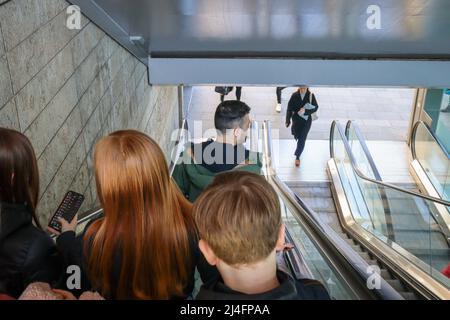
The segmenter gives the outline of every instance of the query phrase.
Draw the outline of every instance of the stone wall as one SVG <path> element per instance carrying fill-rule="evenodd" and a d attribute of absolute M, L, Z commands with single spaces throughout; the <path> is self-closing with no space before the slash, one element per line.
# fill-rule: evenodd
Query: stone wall
<path fill-rule="evenodd" d="M 85 194 L 86 198 L 82 211 L 97 205 L 95 182 L 93 177 L 92 158 L 93 147 L 99 138 L 115 130 L 129 128 L 144 131 L 158 141 L 168 157 L 170 133 L 178 124 L 178 96 L 176 87 L 152 87 L 148 84 L 146 68 L 143 64 L 86 18 L 82 18 L 82 30 L 70 30 L 65 27 L 67 2 L 63 0 L 15 0 L 0 6 L 0 126 L 18 130 L 28 136 L 34 146 L 40 169 L 41 194 L 38 210 L 42 221 L 45 225 L 68 189 Z"/>

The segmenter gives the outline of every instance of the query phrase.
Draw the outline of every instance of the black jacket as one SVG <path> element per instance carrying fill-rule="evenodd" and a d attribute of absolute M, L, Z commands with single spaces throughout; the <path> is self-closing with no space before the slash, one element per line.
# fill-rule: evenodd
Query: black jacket
<path fill-rule="evenodd" d="M 92 221 L 86 226 L 82 235 L 78 236 L 77 237 L 73 231 L 66 232 L 60 235 L 57 240 L 57 247 L 64 257 L 65 265 L 75 265 L 80 266 L 82 273 L 81 286 L 81 290 L 69 290 L 77 296 L 83 292 L 89 290 L 94 290 L 101 293 L 101 288 L 93 288 L 90 280 L 86 272 L 87 258 L 83 253 L 83 239 L 85 233 L 94 221 Z M 190 273 L 189 280 L 184 289 L 185 296 L 181 297 L 173 297 L 173 299 L 185 299 L 192 293 L 195 283 L 195 268 L 197 267 L 203 282 L 206 282 L 219 276 L 216 268 L 209 265 L 201 253 L 198 246 L 198 238 L 193 232 L 189 240 L 193 264 Z M 114 260 L 112 268 L 112 276 L 117 284 L 120 276 L 121 255 L 119 251 Z M 108 299 L 115 299 L 114 287 L 112 296 L 104 297 Z M 67 288 L 61 286 L 61 289 L 68 290 Z M 89 247 L 88 249 L 87 255 L 89 255 Z"/>
<path fill-rule="evenodd" d="M 277 277 L 280 283 L 280 286 L 270 291 L 259 294 L 246 294 L 235 291 L 225 285 L 220 277 L 218 277 L 207 283 L 202 286 L 195 300 L 330 300 L 329 294 L 321 283 L 315 280 L 307 279 L 295 280 L 288 274 L 278 269 L 277 273 Z"/>
<path fill-rule="evenodd" d="M 286 123 L 290 124 L 292 119 L 291 133 L 292 133 L 296 139 L 305 125 L 312 120 L 310 115 L 318 110 L 319 107 L 316 99 L 314 94 L 308 90 L 305 95 L 303 100 L 301 97 L 301 94 L 297 91 L 293 93 L 288 103 L 288 106 L 286 114 Z M 311 101 L 311 104 L 316 107 L 312 110 L 305 110 L 305 116 L 309 116 L 307 121 L 298 115 L 298 111 L 308 103 Z M 310 95 L 312 96 L 310 100 Z"/>
<path fill-rule="evenodd" d="M 62 265 L 57 253 L 56 247 L 50 236 L 43 231 L 35 227 L 32 223 L 32 215 L 30 210 L 24 205 L 0 203 L 0 293 L 5 293 L 13 297 L 18 298 L 28 284 L 38 281 L 46 282 L 51 284 L 58 280 L 62 270 Z"/>

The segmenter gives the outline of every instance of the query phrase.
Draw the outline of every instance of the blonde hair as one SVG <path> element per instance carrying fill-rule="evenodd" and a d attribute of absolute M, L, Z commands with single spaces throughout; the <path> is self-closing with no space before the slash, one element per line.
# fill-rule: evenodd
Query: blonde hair
<path fill-rule="evenodd" d="M 253 173 L 241 171 L 243 172 L 228 172 L 217 175 L 213 182 L 202 194 L 194 204 L 193 213 L 201 238 L 206 241 L 218 258 L 230 265 L 250 264 L 263 260 L 275 249 L 280 229 L 282 223 L 279 200 L 275 191 L 263 177 Z"/>

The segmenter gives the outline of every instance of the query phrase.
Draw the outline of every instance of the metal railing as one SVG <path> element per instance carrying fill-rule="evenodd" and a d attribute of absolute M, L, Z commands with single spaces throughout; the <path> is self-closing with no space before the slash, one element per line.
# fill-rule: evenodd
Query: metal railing
<path fill-rule="evenodd" d="M 349 156 L 352 168 L 357 175 L 362 179 L 369 182 L 388 188 L 392 189 L 415 196 L 444 205 L 445 206 L 450 206 L 450 202 L 439 198 L 430 196 L 399 187 L 399 186 L 374 179 L 368 177 L 363 174 L 358 167 L 350 147 L 348 143 L 344 143 L 345 149 Z M 346 136 L 341 127 L 336 126 L 337 121 L 333 121 L 330 132 L 330 154 L 332 158 L 334 158 L 333 141 L 334 130 L 338 129 L 342 137 L 346 140 Z"/>
<path fill-rule="evenodd" d="M 344 240 L 328 225 L 320 220 L 311 208 L 290 190 L 290 189 L 277 175 L 274 167 L 271 131 L 271 126 L 270 121 L 264 121 L 263 129 L 264 163 L 265 169 L 264 171 L 267 179 L 292 208 L 298 222 L 307 232 L 309 237 L 317 243 L 321 253 L 332 268 L 338 272 L 350 288 L 354 289 L 354 294 L 364 299 L 375 298 L 390 300 L 401 300 L 404 298 L 381 277 L 381 288 L 368 289 L 367 284 L 370 275 L 367 271 L 369 266 L 365 260 L 355 252 L 353 248 Z"/>
<path fill-rule="evenodd" d="M 354 218 L 349 205 L 347 205 L 345 212 L 340 220 L 343 224 L 344 229 L 368 249 L 375 256 L 388 266 L 401 278 L 423 296 L 429 298 L 449 299 L 450 297 L 448 289 L 420 267 L 424 262 L 394 242 L 385 243 L 374 234 L 358 224 Z M 331 170 L 329 162 L 329 169 L 334 172 L 338 172 L 335 160 L 334 147 L 334 138 L 336 129 L 344 147 L 344 151 L 348 157 L 351 168 L 356 176 L 365 181 L 370 183 L 387 189 L 391 189 L 426 200 L 437 202 L 447 206 L 448 202 L 438 198 L 428 196 L 398 187 L 394 185 L 373 179 L 366 176 L 359 169 L 344 131 L 338 121 L 333 121 L 330 132 L 330 151 L 333 164 Z M 344 195 L 343 201 L 348 201 Z M 332 183 L 336 183 L 334 177 Z M 430 215 L 434 220 L 434 215 Z M 338 178 L 339 180 L 339 173 L 337 173 Z"/>

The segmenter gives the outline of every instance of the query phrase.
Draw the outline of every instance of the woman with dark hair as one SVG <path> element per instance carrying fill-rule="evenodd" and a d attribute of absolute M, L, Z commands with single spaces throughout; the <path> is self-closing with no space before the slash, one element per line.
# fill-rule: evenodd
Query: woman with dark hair
<path fill-rule="evenodd" d="M 185 198 L 171 178 L 164 154 L 156 142 L 146 135 L 137 131 L 127 130 L 113 133 L 101 139 L 95 147 L 94 158 L 95 174 L 98 197 L 104 212 L 104 217 L 90 223 L 81 238 L 75 238 L 76 219 L 70 223 L 61 219 L 62 233 L 57 240 L 58 247 L 67 259 L 67 263 L 79 265 L 83 271 L 82 290 L 94 289 L 107 299 L 160 299 L 185 298 L 191 294 L 194 286 L 194 269 L 202 262 L 198 246 L 198 238 L 195 224 L 191 212 L 191 205 Z"/>
<path fill-rule="evenodd" d="M 39 191 L 39 176 L 37 162 L 32 145 L 26 136 L 16 131 L 0 127 L 0 292 L 18 298 L 27 285 L 32 282 L 39 281 L 51 283 L 56 280 L 60 273 L 58 258 L 55 245 L 47 233 L 42 230 L 36 213 Z"/>

